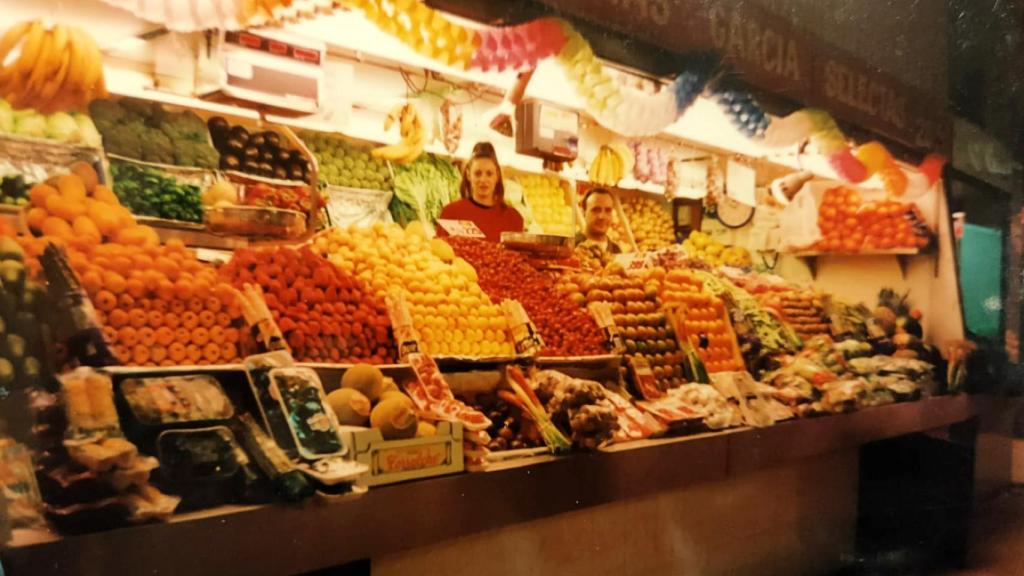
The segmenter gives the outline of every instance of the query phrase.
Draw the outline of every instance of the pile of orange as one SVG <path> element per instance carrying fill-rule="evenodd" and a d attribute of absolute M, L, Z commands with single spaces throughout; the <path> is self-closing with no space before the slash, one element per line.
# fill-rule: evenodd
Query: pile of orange
<path fill-rule="evenodd" d="M 28 227 L 34 234 L 58 239 L 76 246 L 85 247 L 98 244 L 106 240 L 135 245 L 150 245 L 159 243 L 159 239 L 154 230 L 145 226 L 138 225 L 130 211 L 122 205 L 109 187 L 99 183 L 98 175 L 90 165 L 84 162 L 76 162 L 70 166 L 70 173 L 54 177 L 34 185 L 29 192 L 30 203 L 25 212 L 25 220 Z"/>
<path fill-rule="evenodd" d="M 861 197 L 853 188 L 838 187 L 827 190 L 819 207 L 818 224 L 824 238 L 816 244 L 815 249 L 828 252 L 850 253 L 901 248 L 922 248 L 929 243 L 928 235 L 915 230 L 914 220 L 922 220 L 916 207 L 912 204 L 888 200 L 873 202 L 863 202 Z"/>
<path fill-rule="evenodd" d="M 109 243 L 83 247 L 71 245 L 67 247 L 69 262 L 95 307 L 107 341 L 122 364 L 132 366 L 167 366 L 239 363 L 242 319 L 238 292 L 218 277 L 214 268 L 198 261 L 180 241 L 171 240 L 164 245 L 140 245 Z M 37 256 L 52 238 L 18 238 L 29 257 Z"/>

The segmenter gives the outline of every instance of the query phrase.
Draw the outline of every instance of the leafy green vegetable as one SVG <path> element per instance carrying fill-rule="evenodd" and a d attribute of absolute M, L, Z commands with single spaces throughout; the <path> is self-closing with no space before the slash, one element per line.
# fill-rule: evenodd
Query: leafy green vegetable
<path fill-rule="evenodd" d="M 414 162 L 403 166 L 396 166 L 394 182 L 395 199 L 429 222 L 435 221 L 445 205 L 459 197 L 460 174 L 451 162 L 433 155 L 425 154 Z M 396 206 L 394 200 L 391 206 Z"/>

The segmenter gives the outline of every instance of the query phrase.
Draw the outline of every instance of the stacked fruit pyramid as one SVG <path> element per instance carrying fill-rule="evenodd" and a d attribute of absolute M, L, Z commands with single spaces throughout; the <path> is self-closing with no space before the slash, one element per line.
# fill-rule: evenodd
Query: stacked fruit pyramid
<path fill-rule="evenodd" d="M 725 306 L 723 301 L 704 290 L 702 281 L 686 269 L 674 269 L 667 272 L 660 284 L 659 297 L 664 307 L 681 306 L 682 330 L 709 373 L 742 370 L 744 366 L 740 358 L 736 337 L 726 316 Z"/>
<path fill-rule="evenodd" d="M 671 217 L 661 202 L 653 198 L 642 196 L 636 196 L 621 200 L 623 210 L 627 217 L 639 251 L 655 250 L 669 246 L 675 242 L 674 228 Z"/>
<path fill-rule="evenodd" d="M 123 364 L 141 366 L 232 363 L 239 360 L 240 310 L 236 292 L 227 284 L 219 280 L 213 268 L 198 261 L 181 242 L 172 240 L 161 246 L 154 230 L 137 224 L 106 188 L 97 183 L 96 173 L 84 165 L 74 165 L 72 173 L 51 179 L 49 183 L 37 185 L 30 194 L 33 204 L 27 215 L 31 229 L 41 237 L 18 237 L 29 259 L 25 264 L 38 273 L 37 258 L 50 242 L 67 247 L 70 264 L 97 310 L 108 343 Z M 47 206 L 45 216 L 34 215 L 41 205 Z"/>
<path fill-rule="evenodd" d="M 523 190 L 523 194 L 535 220 L 540 226 L 544 233 L 565 236 L 573 236 L 573 214 L 574 210 L 567 200 L 570 196 L 565 182 L 555 177 L 535 175 L 523 175 L 517 179 Z"/>
<path fill-rule="evenodd" d="M 659 387 L 663 390 L 684 384 L 683 369 L 684 355 L 679 349 L 675 334 L 664 313 L 660 311 L 658 300 L 659 284 L 641 276 L 628 276 L 620 270 L 608 270 L 601 276 L 580 275 L 564 277 L 559 287 L 560 291 L 573 301 L 586 305 L 596 302 L 606 302 L 610 304 L 615 325 L 623 339 L 627 355 L 644 358 L 650 365 Z"/>
<path fill-rule="evenodd" d="M 435 355 L 492 356 L 514 354 L 514 348 L 509 336 L 506 319 L 500 307 L 489 298 L 479 285 L 476 272 L 466 261 L 455 257 L 452 248 L 441 239 L 428 240 L 425 229 L 418 223 L 411 223 L 405 231 L 396 224 L 377 224 L 367 228 L 332 228 L 322 233 L 311 241 L 311 250 L 325 256 L 344 271 L 362 280 L 378 298 L 387 297 L 390 289 L 399 289 L 405 294 L 423 352 Z"/>
<path fill-rule="evenodd" d="M 575 356 L 598 355 L 604 353 L 604 338 L 590 315 L 568 299 L 554 296 L 556 288 L 553 279 L 532 266 L 524 255 L 505 249 L 494 243 L 472 238 L 451 237 L 446 239 L 458 255 L 472 264 L 478 273 L 480 284 L 489 295 L 497 301 L 510 298 L 521 303 L 540 334 L 545 344 L 542 354 L 553 356 Z"/>
<path fill-rule="evenodd" d="M 236 250 L 230 262 L 220 269 L 220 276 L 241 290 L 246 283 L 256 283 L 262 288 L 267 306 L 292 350 L 293 355 L 298 361 L 366 362 L 378 364 L 395 361 L 395 349 L 385 305 L 382 299 L 368 293 L 365 284 L 303 246 L 300 250 L 285 248 L 259 250 Z"/>

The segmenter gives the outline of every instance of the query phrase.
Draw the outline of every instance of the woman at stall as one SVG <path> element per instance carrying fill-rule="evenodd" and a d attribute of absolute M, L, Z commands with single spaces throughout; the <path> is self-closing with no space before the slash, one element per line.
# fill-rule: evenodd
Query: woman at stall
<path fill-rule="evenodd" d="M 523 219 L 516 209 L 504 202 L 504 186 L 500 167 L 493 147 L 488 141 L 475 144 L 471 157 L 465 164 L 460 185 L 460 199 L 449 204 L 442 209 L 439 219 L 471 221 L 482 231 L 488 241 L 500 242 L 502 232 L 522 232 L 524 227 Z M 440 224 L 437 231 L 440 236 L 448 235 Z"/>

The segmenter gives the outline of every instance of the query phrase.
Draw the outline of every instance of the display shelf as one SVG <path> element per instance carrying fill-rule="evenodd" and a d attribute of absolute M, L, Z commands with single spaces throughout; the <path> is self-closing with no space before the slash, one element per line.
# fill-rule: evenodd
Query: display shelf
<path fill-rule="evenodd" d="M 900 249 L 876 250 L 871 250 L 852 252 L 819 251 L 809 250 L 786 252 L 785 254 L 799 258 L 805 262 L 813 278 L 817 279 L 818 259 L 822 257 L 861 257 L 896 256 L 902 276 L 906 278 L 906 271 L 910 258 L 926 253 L 916 248 L 898 248 Z"/>
<path fill-rule="evenodd" d="M 968 420 L 979 413 L 986 399 L 958 395 L 867 409 L 850 414 L 807 419 L 760 429 L 741 429 L 676 438 L 645 440 L 616 446 L 607 453 L 582 454 L 486 473 L 456 475 L 375 488 L 360 498 L 335 502 L 311 501 L 300 505 L 228 506 L 176 516 L 169 522 L 63 538 L 37 532 L 15 531 L 14 540 L 0 554 L 6 574 L 11 576 L 80 573 L 257 574 L 300 573 L 432 544 L 462 536 L 620 500 L 632 499 L 702 483 L 718 482 L 772 466 L 846 450 L 868 442 L 940 428 Z"/>

